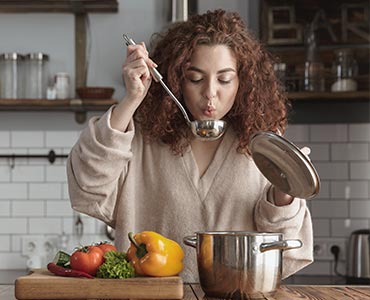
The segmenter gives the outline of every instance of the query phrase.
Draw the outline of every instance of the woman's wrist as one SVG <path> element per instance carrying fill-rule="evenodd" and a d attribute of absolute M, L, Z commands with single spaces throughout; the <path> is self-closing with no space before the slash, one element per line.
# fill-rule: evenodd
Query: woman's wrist
<path fill-rule="evenodd" d="M 274 186 L 272 187 L 273 191 L 273 195 L 274 203 L 276 206 L 283 206 L 288 205 L 292 203 L 294 199 L 294 197 L 283 192 Z"/>
<path fill-rule="evenodd" d="M 134 102 L 129 100 L 124 97 L 120 103 L 116 106 L 113 109 L 110 121 L 111 127 L 114 129 L 122 131 L 122 132 L 126 132 L 128 126 L 136 110 L 139 105 Z"/>

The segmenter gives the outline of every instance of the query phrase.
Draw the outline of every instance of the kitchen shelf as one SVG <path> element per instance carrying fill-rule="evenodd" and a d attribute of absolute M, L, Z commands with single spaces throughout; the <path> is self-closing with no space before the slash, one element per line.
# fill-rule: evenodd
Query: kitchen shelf
<path fill-rule="evenodd" d="M 118 11 L 118 4 L 117 0 L 48 0 L 0 0 L 0 13 L 38 13 L 42 12 L 51 13 L 97 13 L 95 12 L 103 13 L 105 12 L 110 13 Z"/>
<path fill-rule="evenodd" d="M 67 111 L 74 112 L 75 116 L 76 122 L 80 124 L 86 122 L 86 113 L 89 111 L 105 111 L 109 109 L 109 107 L 119 102 L 113 99 L 83 99 L 85 100 L 77 99 L 54 100 L 40 99 L 0 99 L 0 111 Z"/>
<path fill-rule="evenodd" d="M 75 36 L 75 87 L 84 87 L 87 83 L 87 71 L 88 67 L 86 58 L 87 54 L 87 26 L 88 20 L 87 18 L 89 13 L 118 13 L 118 0 L 0 0 L 0 13 L 69 13 L 74 14 L 75 22 L 74 28 Z"/>
<path fill-rule="evenodd" d="M 288 94 L 288 98 L 293 101 L 306 100 L 323 100 L 344 101 L 349 100 L 347 101 L 358 100 L 368 100 L 370 106 L 370 91 L 358 91 L 354 92 L 289 92 Z"/>
<path fill-rule="evenodd" d="M 285 73 L 281 78 L 286 86 L 291 104 L 289 119 L 291 123 L 311 124 L 328 123 L 370 123 L 370 94 L 369 90 L 370 82 L 370 58 L 368 1 L 362 0 L 329 0 L 325 1 L 307 0 L 298 1 L 290 0 L 262 0 L 260 6 L 260 38 L 277 63 L 285 64 Z M 336 79 L 332 69 L 333 63 L 336 59 L 337 50 L 343 48 L 350 49 L 358 65 L 358 72 L 353 79 L 357 82 L 358 92 L 329 92 Z M 324 72 L 322 76 L 325 82 L 325 92 L 309 92 L 303 91 L 303 80 L 305 76 L 305 62 L 310 59 L 313 53 L 316 53 L 319 60 L 324 65 Z M 311 45 L 314 50 L 308 51 L 308 28 L 312 29 L 311 34 L 317 38 Z"/>

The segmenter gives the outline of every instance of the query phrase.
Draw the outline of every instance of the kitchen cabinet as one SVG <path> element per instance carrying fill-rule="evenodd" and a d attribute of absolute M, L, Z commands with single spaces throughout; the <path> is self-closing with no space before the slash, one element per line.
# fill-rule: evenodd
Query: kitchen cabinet
<path fill-rule="evenodd" d="M 88 13 L 114 13 L 118 11 L 118 4 L 117 0 L 0 0 L 0 13 L 70 13 L 74 14 L 75 20 L 75 68 L 76 72 L 75 76 L 76 80 L 75 84 L 76 88 L 86 86 L 86 72 L 87 68 L 86 53 L 86 19 Z M 83 123 L 86 119 L 86 111 L 105 111 L 113 104 L 118 102 L 112 99 L 84 100 L 77 99 L 61 100 L 55 100 L 51 101 L 47 100 L 19 99 L 0 99 L 0 111 L 70 111 L 75 113 L 75 118 L 78 123 Z"/>
<path fill-rule="evenodd" d="M 356 92 L 340 92 L 336 93 L 330 92 L 292 92 L 288 93 L 291 105 L 289 117 L 290 123 L 311 124 L 322 124 L 345 123 L 370 123 L 370 91 L 358 91 Z"/>
<path fill-rule="evenodd" d="M 370 21 L 369 17 L 370 3 L 366 0 L 329 0 L 324 2 L 313 0 L 292 1 L 262 0 L 260 7 L 260 38 L 275 59 L 277 69 L 282 66 L 285 71 L 278 73 L 285 86 L 293 108 L 293 120 L 297 123 L 361 122 L 370 122 L 370 79 L 369 75 L 370 67 Z M 332 68 L 339 49 L 349 49 L 357 62 L 358 71 L 353 78 L 357 83 L 357 91 L 349 92 L 331 92 L 331 87 L 336 78 Z M 322 69 L 320 75 L 323 80 L 323 90 L 306 91 L 305 80 L 307 69 L 304 64 L 313 57 L 321 63 Z M 327 118 L 328 108 L 331 116 Z M 363 115 L 359 117 L 355 115 L 359 113 Z"/>

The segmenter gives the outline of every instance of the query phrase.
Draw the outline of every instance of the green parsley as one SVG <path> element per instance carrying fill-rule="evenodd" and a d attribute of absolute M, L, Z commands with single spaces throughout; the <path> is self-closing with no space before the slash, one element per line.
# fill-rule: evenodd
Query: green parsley
<path fill-rule="evenodd" d="M 132 265 L 126 258 L 126 253 L 122 252 L 110 251 L 104 255 L 105 261 L 99 268 L 96 276 L 100 278 L 110 278 L 121 279 L 130 278 L 135 276 L 135 271 Z"/>

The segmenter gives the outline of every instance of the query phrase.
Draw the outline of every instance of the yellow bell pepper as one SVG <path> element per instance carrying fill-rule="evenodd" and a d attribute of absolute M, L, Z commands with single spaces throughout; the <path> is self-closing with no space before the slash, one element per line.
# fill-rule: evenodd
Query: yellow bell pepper
<path fill-rule="evenodd" d="M 212 269 L 213 265 L 214 254 L 213 251 L 213 239 L 211 235 L 203 235 L 203 240 L 200 247 L 199 254 L 200 258 L 199 261 L 202 266 L 202 269 L 208 271 Z"/>
<path fill-rule="evenodd" d="M 127 252 L 127 257 L 134 267 L 136 274 L 147 276 L 156 276 L 160 277 L 167 276 L 172 276 L 176 275 L 182 271 L 183 267 L 182 261 L 184 257 L 184 251 L 178 243 L 172 240 L 168 239 L 157 233 L 152 231 L 143 231 L 143 232 L 133 235 L 133 233 L 129 233 L 129 237 L 131 244 Z"/>

